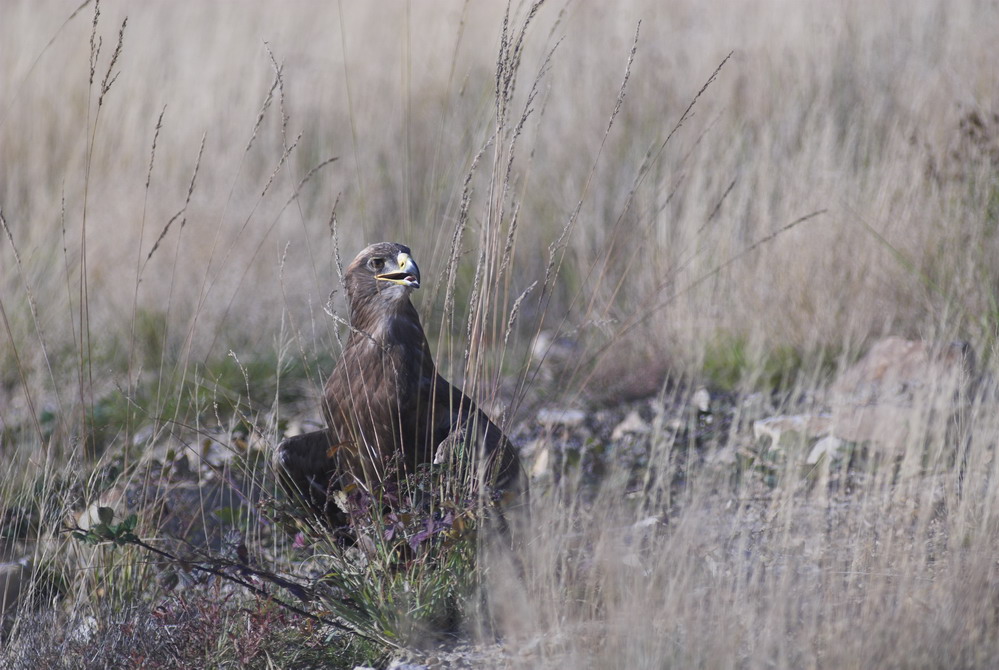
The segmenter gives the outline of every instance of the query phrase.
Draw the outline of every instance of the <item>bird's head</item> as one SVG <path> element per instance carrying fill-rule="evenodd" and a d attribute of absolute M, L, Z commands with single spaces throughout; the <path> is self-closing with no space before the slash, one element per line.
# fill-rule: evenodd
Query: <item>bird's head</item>
<path fill-rule="evenodd" d="M 348 298 L 352 309 L 373 300 L 380 302 L 395 302 L 406 299 L 412 291 L 420 287 L 420 273 L 408 247 L 397 243 L 382 242 L 370 245 L 360 252 L 351 263 L 345 274 L 345 281 Z"/>

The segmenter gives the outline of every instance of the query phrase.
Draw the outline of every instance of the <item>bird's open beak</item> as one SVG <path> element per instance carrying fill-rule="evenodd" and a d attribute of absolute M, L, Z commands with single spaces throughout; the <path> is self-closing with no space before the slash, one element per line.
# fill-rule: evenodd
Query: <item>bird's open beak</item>
<path fill-rule="evenodd" d="M 376 275 L 376 279 L 386 281 L 416 289 L 420 286 L 420 279 L 419 268 L 410 256 L 406 253 L 400 253 L 397 258 L 397 264 L 398 270 L 391 272 Z"/>

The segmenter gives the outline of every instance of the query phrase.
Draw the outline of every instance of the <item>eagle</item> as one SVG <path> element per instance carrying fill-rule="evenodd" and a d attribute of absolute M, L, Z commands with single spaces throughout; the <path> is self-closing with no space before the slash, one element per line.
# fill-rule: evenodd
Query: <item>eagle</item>
<path fill-rule="evenodd" d="M 473 488 L 495 499 L 513 499 L 523 493 L 523 469 L 510 439 L 461 391 L 447 382 L 437 371 L 420 318 L 409 297 L 420 285 L 420 272 L 409 247 L 396 243 L 383 242 L 369 245 L 356 256 L 343 275 L 349 311 L 349 333 L 341 357 L 325 384 L 322 410 L 327 424 L 325 429 L 287 438 L 277 446 L 275 461 L 284 488 L 324 521 L 340 518 L 332 496 L 352 484 L 365 485 L 370 490 L 412 472 L 425 463 L 444 463 L 466 455 L 479 485 Z"/>

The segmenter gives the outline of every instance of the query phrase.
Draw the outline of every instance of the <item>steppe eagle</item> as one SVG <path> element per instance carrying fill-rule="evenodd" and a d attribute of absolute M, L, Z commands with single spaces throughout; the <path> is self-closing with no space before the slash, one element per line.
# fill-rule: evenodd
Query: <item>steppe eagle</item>
<path fill-rule="evenodd" d="M 349 313 L 350 331 L 342 356 L 326 383 L 322 408 L 328 428 L 288 438 L 277 447 L 276 462 L 285 488 L 323 519 L 339 517 L 330 495 L 354 482 L 370 486 L 397 479 L 401 471 L 412 472 L 421 464 L 445 461 L 456 445 L 467 445 L 486 492 L 493 497 L 519 495 L 524 484 L 520 459 L 507 437 L 469 398 L 438 374 L 419 316 L 409 297 L 420 285 L 420 272 L 407 245 L 383 242 L 369 245 L 351 262 L 344 276 Z"/>

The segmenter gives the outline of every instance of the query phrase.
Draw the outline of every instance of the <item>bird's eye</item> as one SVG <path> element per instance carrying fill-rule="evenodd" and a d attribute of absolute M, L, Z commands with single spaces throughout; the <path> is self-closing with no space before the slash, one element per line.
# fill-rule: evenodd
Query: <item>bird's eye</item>
<path fill-rule="evenodd" d="M 374 258 L 369 261 L 369 266 L 372 270 L 376 271 L 380 271 L 384 268 L 385 264 L 385 260 L 382 258 Z"/>

